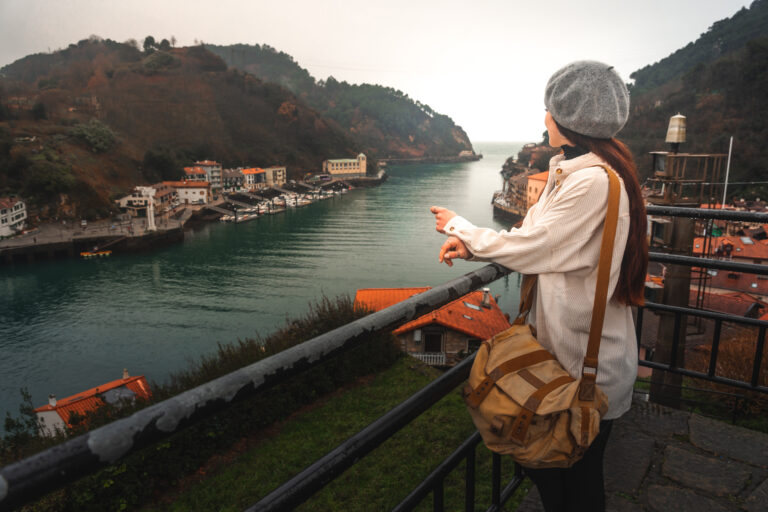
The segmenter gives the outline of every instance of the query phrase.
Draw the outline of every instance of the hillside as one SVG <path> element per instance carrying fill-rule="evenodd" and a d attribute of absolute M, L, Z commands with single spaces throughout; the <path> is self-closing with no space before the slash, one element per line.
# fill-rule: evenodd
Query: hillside
<path fill-rule="evenodd" d="M 734 137 L 730 182 L 743 184 L 729 187 L 729 194 L 747 197 L 765 197 L 768 187 L 764 184 L 745 184 L 768 180 L 768 170 L 763 163 L 768 157 L 765 141 L 768 140 L 768 81 L 768 0 L 757 0 L 746 10 L 741 11 L 731 18 L 719 21 L 695 42 L 658 63 L 632 74 L 639 82 L 631 91 L 631 116 L 620 137 L 628 143 L 636 156 L 642 178 L 648 175 L 650 168 L 649 151 L 668 149 L 664 142 L 669 118 L 679 112 L 687 117 L 687 142 L 680 146 L 682 152 L 727 153 L 730 135 Z M 694 50 L 709 46 L 715 36 L 728 51 L 717 59 L 701 59 L 701 54 Z M 664 81 L 650 87 L 657 79 L 648 77 L 669 77 Z M 745 41 L 746 33 L 754 37 Z"/>
<path fill-rule="evenodd" d="M 200 46 L 141 52 L 135 45 L 90 38 L 59 52 L 29 56 L 0 70 L 0 193 L 18 192 L 30 200 L 42 216 L 93 216 L 107 212 L 111 198 L 138 184 L 179 177 L 182 167 L 197 159 L 215 159 L 227 166 L 285 164 L 291 177 L 318 168 L 329 155 L 353 155 L 361 150 L 335 123 L 329 122 L 284 88 L 236 70 L 229 70 L 223 61 Z"/>
<path fill-rule="evenodd" d="M 694 42 L 688 44 L 657 63 L 646 66 L 632 73 L 629 77 L 634 80 L 633 91 L 642 92 L 665 84 L 681 76 L 697 65 L 710 63 L 722 57 L 738 51 L 745 46 L 748 41 L 766 34 L 766 27 L 768 27 L 768 2 L 764 0 L 755 0 L 749 9 L 743 8 L 733 16 L 716 22 Z"/>
<path fill-rule="evenodd" d="M 435 112 L 427 105 L 412 99 L 400 91 L 391 88 L 369 84 L 353 85 L 330 77 L 324 81 L 318 81 L 288 55 L 267 45 L 237 45 L 226 46 L 206 45 L 207 49 L 218 55 L 231 66 L 252 74 L 266 81 L 277 83 L 287 88 L 324 116 L 336 122 L 360 146 L 366 148 L 376 158 L 453 157 L 463 150 L 472 150 L 472 145 L 466 133 L 447 116 Z"/>

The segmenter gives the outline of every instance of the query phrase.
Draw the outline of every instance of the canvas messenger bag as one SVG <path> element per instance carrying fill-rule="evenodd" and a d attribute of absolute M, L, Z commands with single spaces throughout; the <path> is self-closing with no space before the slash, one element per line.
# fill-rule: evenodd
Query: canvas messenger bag
<path fill-rule="evenodd" d="M 532 301 L 532 291 L 536 282 L 536 276 L 526 276 L 521 287 L 520 314 L 510 328 L 483 342 L 477 353 L 463 395 L 473 420 L 487 447 L 494 452 L 510 455 L 522 465 L 534 468 L 569 467 L 581 458 L 598 433 L 600 420 L 608 408 L 607 398 L 596 384 L 599 348 L 606 305 L 608 284 L 618 215 L 620 183 L 614 172 L 604 167 L 609 177 L 609 194 L 607 211 L 603 229 L 596 290 L 587 349 L 579 379 L 574 379 L 550 353 L 539 344 L 531 327 L 525 323 Z M 542 312 L 548 322 L 558 321 Z"/>

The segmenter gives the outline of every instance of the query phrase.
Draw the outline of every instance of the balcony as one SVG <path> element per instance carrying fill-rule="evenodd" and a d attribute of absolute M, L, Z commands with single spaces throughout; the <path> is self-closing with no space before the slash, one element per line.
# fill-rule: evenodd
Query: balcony
<path fill-rule="evenodd" d="M 675 399 L 681 409 L 672 409 L 649 401 L 649 396 L 660 394 L 639 382 L 632 410 L 615 423 L 607 449 L 606 472 L 608 510 L 696 510 L 755 511 L 768 509 L 768 435 L 698 415 L 693 409 L 707 412 L 718 396 L 732 405 L 727 414 L 735 420 L 745 409 L 768 396 L 763 359 L 768 322 L 740 316 L 650 302 L 637 311 L 637 339 L 642 339 L 645 320 L 654 315 L 666 318 L 674 325 L 671 356 L 666 359 L 641 360 L 640 364 L 663 375 L 679 376 L 684 388 Z M 140 449 L 168 439 L 173 434 L 249 396 L 265 395 L 277 384 L 339 352 L 358 346 L 368 333 L 393 329 L 510 273 L 506 268 L 492 264 L 253 364 L 33 456 L 0 469 L 0 510 L 35 500 L 44 493 L 114 463 Z M 248 507 L 248 511 L 293 510 L 355 463 L 365 464 L 365 456 L 446 395 L 462 385 L 473 361 L 470 356 L 283 484 Z M 456 503 L 445 503 L 446 476 L 463 472 L 462 509 L 474 510 L 479 501 L 477 459 L 491 457 L 489 511 L 500 511 L 526 480 L 523 471 L 507 458 L 488 454 L 476 432 L 411 489 L 403 489 L 402 500 L 393 510 L 412 510 L 431 501 L 433 510 L 458 509 Z M 657 253 L 652 253 L 651 261 L 693 267 L 703 267 L 768 275 L 768 266 Z M 652 207 L 649 214 L 709 219 L 713 218 L 768 223 L 768 214 Z M 720 367 L 730 344 L 725 334 L 731 325 L 752 336 L 742 358 L 747 372 L 738 376 Z M 702 364 L 685 366 L 678 354 L 691 350 L 684 327 L 695 318 L 713 325 L 703 346 Z M 534 490 L 526 495 L 517 510 L 542 510 Z M 728 385 L 730 390 L 714 389 L 709 385 Z M 674 389 L 674 385 L 665 381 L 663 389 Z M 163 452 L 153 449 L 154 457 Z M 502 474 L 511 475 L 502 482 Z"/>

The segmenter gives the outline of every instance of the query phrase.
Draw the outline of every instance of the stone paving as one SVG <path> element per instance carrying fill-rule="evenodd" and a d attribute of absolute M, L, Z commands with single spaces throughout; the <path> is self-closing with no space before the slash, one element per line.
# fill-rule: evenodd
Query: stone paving
<path fill-rule="evenodd" d="M 768 511 L 768 435 L 689 413 L 642 401 L 636 400 L 631 410 L 614 423 L 606 450 L 605 468 L 607 512 L 722 512 L 735 511 L 758 512 Z M 533 487 L 517 510 L 521 512 L 544 512 L 537 491 Z"/>

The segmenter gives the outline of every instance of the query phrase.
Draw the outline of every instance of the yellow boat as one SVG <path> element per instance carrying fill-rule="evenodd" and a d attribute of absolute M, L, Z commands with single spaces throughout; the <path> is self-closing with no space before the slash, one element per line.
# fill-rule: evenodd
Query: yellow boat
<path fill-rule="evenodd" d="M 87 259 L 98 257 L 103 257 L 110 256 L 112 252 L 111 250 L 105 250 L 101 251 L 85 251 L 80 253 L 80 256 Z"/>

